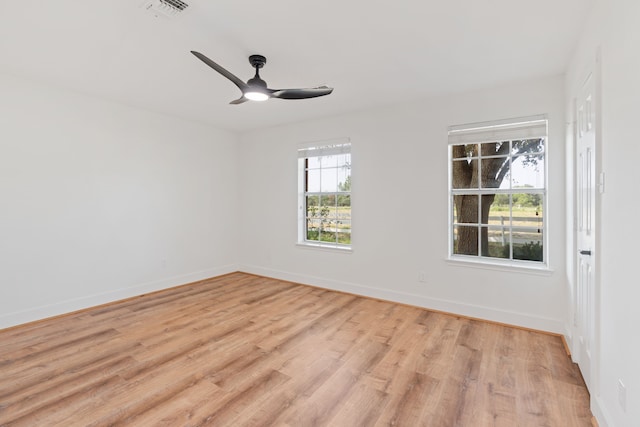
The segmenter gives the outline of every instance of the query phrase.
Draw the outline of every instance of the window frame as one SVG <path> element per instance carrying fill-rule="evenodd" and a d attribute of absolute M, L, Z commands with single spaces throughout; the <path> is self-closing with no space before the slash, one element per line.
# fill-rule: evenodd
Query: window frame
<path fill-rule="evenodd" d="M 448 260 L 466 262 L 478 264 L 540 269 L 549 270 L 549 233 L 548 209 L 548 175 L 549 153 L 548 120 L 546 114 L 529 117 L 453 126 L 449 127 L 448 138 Z M 507 177 L 514 171 L 512 167 L 514 160 L 524 154 L 519 152 L 514 153 L 512 145 L 514 141 L 534 140 L 542 138 L 542 150 L 528 153 L 541 156 L 543 169 L 542 176 L 543 183 L 541 187 L 512 187 L 512 181 L 507 189 L 500 188 L 501 180 L 497 187 L 482 186 L 482 159 L 505 158 L 509 163 Z M 519 217 L 513 213 L 513 198 L 514 194 L 528 194 L 540 196 L 542 205 L 541 216 L 536 229 L 542 235 L 540 241 L 542 245 L 542 260 L 522 259 L 514 258 L 514 232 L 530 231 L 536 227 L 523 225 L 514 225 L 514 219 Z M 454 188 L 453 177 L 454 161 L 464 161 L 454 159 L 453 147 L 460 145 L 476 145 L 475 154 L 467 157 L 468 162 L 477 161 L 477 186 L 473 188 Z M 482 195 L 508 195 L 508 226 L 491 224 L 490 215 L 484 225 L 482 215 Z M 484 227 L 487 234 L 491 230 L 501 230 L 504 245 L 505 230 L 508 238 L 509 255 L 504 258 L 483 254 L 483 242 L 482 231 Z M 463 195 L 478 196 L 476 222 L 458 222 L 455 216 L 455 195 Z M 476 254 L 455 253 L 456 227 L 477 227 L 476 236 L 478 245 Z M 506 154 L 494 155 L 483 155 L 481 144 L 495 144 L 508 142 L 509 146 Z"/>
<path fill-rule="evenodd" d="M 298 144 L 298 227 L 297 244 L 306 247 L 318 248 L 348 252 L 352 251 L 353 240 L 352 236 L 353 223 L 351 189 L 346 191 L 335 189 L 337 191 L 323 191 L 323 187 L 319 187 L 317 191 L 309 191 L 309 170 L 317 170 L 322 176 L 322 170 L 335 168 L 337 174 L 342 166 L 322 167 L 322 158 L 331 156 L 349 154 L 348 164 L 349 172 L 347 176 L 351 177 L 352 160 L 351 143 L 349 138 L 311 142 Z M 309 197 L 317 197 L 319 208 L 323 196 L 335 197 L 334 205 L 336 209 L 334 218 L 338 218 L 339 197 L 348 196 L 351 210 L 349 216 L 349 243 L 339 243 L 338 231 L 336 230 L 336 241 L 308 240 L 308 227 L 309 221 L 307 201 Z M 316 168 L 310 169 L 308 160 L 312 158 L 317 158 L 320 166 Z M 323 179 L 320 177 L 320 185 Z M 336 178 L 336 186 L 339 182 Z M 319 229 L 320 234 L 323 229 Z"/>

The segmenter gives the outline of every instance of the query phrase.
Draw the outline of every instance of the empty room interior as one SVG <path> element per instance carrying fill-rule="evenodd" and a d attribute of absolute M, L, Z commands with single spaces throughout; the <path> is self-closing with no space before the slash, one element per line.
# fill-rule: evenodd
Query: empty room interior
<path fill-rule="evenodd" d="M 632 125 L 640 112 L 640 2 L 630 0 L 341 2 L 160 0 L 117 0 L 101 2 L 23 0 L 0 5 L 0 426 L 150 425 L 200 426 L 569 426 L 640 427 L 640 290 L 632 248 L 640 237 L 632 212 L 640 211 L 636 171 L 640 147 Z"/>

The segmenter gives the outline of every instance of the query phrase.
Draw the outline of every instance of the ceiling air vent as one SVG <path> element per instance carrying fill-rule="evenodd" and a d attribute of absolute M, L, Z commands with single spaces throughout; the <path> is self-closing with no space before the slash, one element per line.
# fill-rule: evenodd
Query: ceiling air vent
<path fill-rule="evenodd" d="M 188 8 L 188 4 L 180 0 L 152 0 L 145 3 L 145 8 L 149 11 L 157 16 L 162 15 L 171 18 L 176 16 Z"/>

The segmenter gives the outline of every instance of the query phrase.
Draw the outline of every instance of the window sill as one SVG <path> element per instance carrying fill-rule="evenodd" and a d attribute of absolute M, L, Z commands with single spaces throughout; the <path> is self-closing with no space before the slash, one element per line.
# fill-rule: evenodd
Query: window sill
<path fill-rule="evenodd" d="M 344 253 L 349 254 L 353 252 L 353 249 L 350 247 L 343 247 L 314 243 L 299 242 L 295 245 L 301 248 L 315 250 L 320 250 L 337 253 Z"/>
<path fill-rule="evenodd" d="M 536 275 L 547 276 L 551 276 L 555 271 L 545 264 L 537 265 L 524 262 L 522 263 L 508 261 L 504 262 L 488 261 L 484 259 L 480 260 L 464 257 L 450 257 L 445 260 L 448 264 L 464 267 L 498 271 L 509 272 L 513 272 Z"/>

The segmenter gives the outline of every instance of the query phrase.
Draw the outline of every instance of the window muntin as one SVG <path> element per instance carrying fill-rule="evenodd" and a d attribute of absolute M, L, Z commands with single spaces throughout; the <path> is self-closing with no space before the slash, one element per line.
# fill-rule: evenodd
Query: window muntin
<path fill-rule="evenodd" d="M 545 157 L 546 133 L 546 118 L 537 117 L 530 121 L 517 119 L 515 126 L 510 126 L 508 122 L 501 122 L 497 129 L 492 129 L 492 125 L 475 125 L 471 128 L 460 127 L 450 128 L 450 189 L 450 257 L 493 262 L 519 263 L 523 261 L 546 264 L 546 233 L 544 220 L 546 205 Z M 528 138 L 517 138 L 520 133 Z"/>
<path fill-rule="evenodd" d="M 351 148 L 350 143 L 343 141 L 337 141 L 330 143 L 304 146 L 298 150 L 300 196 L 299 211 L 299 228 L 298 243 L 316 245 L 349 249 L 351 245 Z"/>

